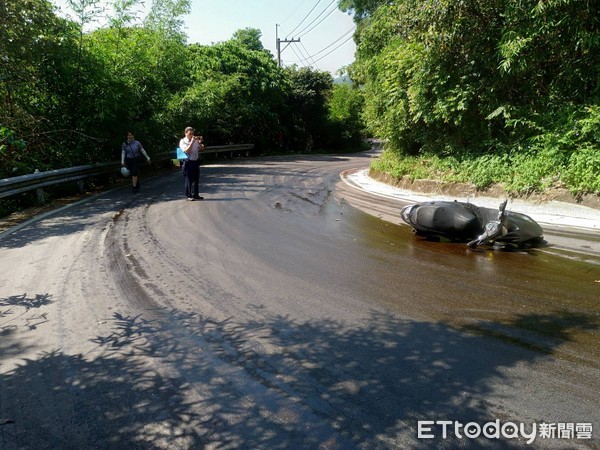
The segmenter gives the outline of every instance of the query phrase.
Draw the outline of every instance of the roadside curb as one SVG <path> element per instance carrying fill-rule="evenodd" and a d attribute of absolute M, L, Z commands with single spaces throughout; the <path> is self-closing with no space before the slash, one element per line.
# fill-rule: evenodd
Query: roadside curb
<path fill-rule="evenodd" d="M 589 207 L 553 200 L 546 202 L 536 203 L 520 199 L 509 199 L 508 209 L 526 214 L 541 224 L 545 224 L 555 227 L 572 227 L 587 230 L 600 231 L 600 211 Z M 460 201 L 472 202 L 485 207 L 496 208 L 503 198 L 472 196 L 465 197 L 451 196 L 435 193 L 416 192 L 395 187 L 372 178 L 368 173 L 368 169 L 362 168 L 345 170 L 340 174 L 340 178 L 351 187 L 364 190 L 373 194 L 411 203 L 422 202 L 433 200 Z"/>

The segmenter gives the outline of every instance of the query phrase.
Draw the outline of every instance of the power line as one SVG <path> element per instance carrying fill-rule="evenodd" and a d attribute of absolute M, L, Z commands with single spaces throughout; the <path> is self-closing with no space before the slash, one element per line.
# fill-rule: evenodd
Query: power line
<path fill-rule="evenodd" d="M 296 62 L 299 62 L 306 66 L 310 66 L 310 63 L 304 57 L 299 55 L 295 48 L 292 48 L 292 50 L 298 59 Z"/>
<path fill-rule="evenodd" d="M 325 58 L 334 52 L 348 42 L 353 36 L 349 36 L 342 42 L 336 47 L 324 55 L 317 59 L 313 59 L 317 54 L 312 55 L 308 57 L 312 60 L 314 65 L 318 68 L 317 63 Z M 295 54 L 298 59 L 297 61 L 291 61 L 290 64 L 299 63 L 303 63 L 307 66 L 308 59 L 299 57 L 297 53 L 294 51 Z M 320 53 L 326 49 L 322 49 Z"/>
<path fill-rule="evenodd" d="M 304 44 L 300 44 L 307 54 L 304 54 L 301 49 L 298 49 L 302 55 L 301 57 L 292 45 L 292 49 L 298 60 L 291 63 L 298 62 L 302 64 L 310 66 L 312 60 L 312 65 L 316 66 L 316 63 L 334 52 L 349 41 L 354 35 L 347 36 L 353 32 L 357 27 L 353 27 L 327 46 L 311 56 Z M 300 43 L 300 38 L 311 32 L 336 11 L 338 7 L 335 5 L 333 9 L 329 10 L 330 7 L 335 4 L 338 0 L 332 0 L 323 10 L 296 34 L 297 39 L 289 39 L 282 40 L 277 37 L 278 61 L 281 66 L 281 61 L 280 57 L 281 51 L 280 43 L 288 43 L 287 47 L 291 43 Z M 300 22 L 288 35 L 292 35 L 306 21 L 321 2 L 323 0 L 318 0 L 316 3 Z M 332 47 L 346 37 L 346 39 L 330 51 L 316 60 L 314 58 Z M 325 13 L 326 15 L 322 17 Z"/>
<path fill-rule="evenodd" d="M 336 47 L 329 52 L 318 59 L 313 61 L 315 61 L 315 63 L 330 55 L 332 53 L 341 47 L 346 43 L 352 38 L 353 38 L 353 35 L 350 35 L 350 36 Z M 316 56 L 316 54 L 311 56 Z"/>
<path fill-rule="evenodd" d="M 318 0 L 316 4 L 313 7 L 302 20 L 292 31 L 287 34 L 287 36 L 292 35 L 296 29 L 298 29 L 302 24 L 309 16 L 311 14 L 321 1 L 322 0 Z"/>
<path fill-rule="evenodd" d="M 310 58 L 314 58 L 325 51 L 330 48 L 343 39 L 347 38 L 331 51 L 325 55 L 316 60 L 314 60 L 315 62 L 319 61 L 325 57 L 332 53 L 343 45 L 350 40 L 353 36 L 353 31 L 355 30 L 355 26 L 344 33 L 338 38 L 328 45 L 317 52 L 311 55 Z M 302 61 L 297 61 L 300 62 Z"/>
<path fill-rule="evenodd" d="M 280 22 L 283 23 L 284 23 L 292 17 L 304 3 L 305 1 L 306 0 L 302 0 L 294 10 L 287 18 Z"/>
<path fill-rule="evenodd" d="M 311 28 L 307 31 L 306 30 L 313 24 L 314 24 L 317 19 L 326 12 L 328 8 L 335 4 L 338 0 L 333 0 L 316 18 L 302 30 L 297 33 L 300 37 L 301 37 L 307 34 L 315 28 L 331 15 L 334 12 L 338 9 L 337 4 L 335 6 L 329 13 Z"/>
<path fill-rule="evenodd" d="M 313 66 L 317 68 L 317 70 L 321 70 L 320 69 L 314 60 L 311 64 L 310 60 L 309 62 L 310 56 L 306 57 L 298 47 L 299 52 L 300 51 L 301 55 L 298 55 L 298 54 L 294 48 L 292 48 L 292 50 L 295 54 L 298 59 L 297 63 L 298 62 L 302 63 L 305 66 L 309 67 L 313 67 Z"/>
<path fill-rule="evenodd" d="M 310 59 L 315 67 L 320 70 L 318 66 L 312 57 L 313 56 L 308 56 L 307 58 L 307 62 Z M 306 54 L 311 54 L 301 42 L 301 46 L 306 52 Z"/>

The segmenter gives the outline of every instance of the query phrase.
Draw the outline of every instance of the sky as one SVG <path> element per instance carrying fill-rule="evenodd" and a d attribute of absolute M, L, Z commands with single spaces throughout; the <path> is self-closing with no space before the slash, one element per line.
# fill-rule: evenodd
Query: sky
<path fill-rule="evenodd" d="M 317 70 L 327 71 L 336 76 L 337 72 L 354 61 L 355 44 L 352 37 L 355 26 L 352 17 L 337 8 L 337 0 L 191 0 L 191 13 L 184 18 L 184 31 L 188 38 L 188 43 L 196 43 L 208 45 L 230 39 L 237 30 L 247 28 L 255 28 L 261 30 L 263 46 L 277 58 L 276 41 L 278 36 L 281 41 L 281 58 L 283 67 L 295 64 L 299 67 L 311 67 Z M 68 14 L 65 0 L 51 0 Z M 287 43 L 283 41 L 297 39 L 301 41 Z M 145 0 L 149 5 L 152 0 Z"/>

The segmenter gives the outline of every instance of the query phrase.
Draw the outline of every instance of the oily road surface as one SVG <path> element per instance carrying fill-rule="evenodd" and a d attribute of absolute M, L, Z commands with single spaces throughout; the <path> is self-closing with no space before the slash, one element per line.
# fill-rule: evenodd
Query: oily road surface
<path fill-rule="evenodd" d="M 252 159 L 201 167 L 204 202 L 184 202 L 179 172 L 143 181 L 141 196 L 124 189 L 109 192 L 40 218 L 0 238 L 0 449 L 117 448 L 236 448 L 259 449 L 294 448 L 522 448 L 525 439 L 442 438 L 440 429 L 433 428 L 434 440 L 418 439 L 418 421 L 505 422 L 542 423 L 593 424 L 592 439 L 537 439 L 528 448 L 599 448 L 600 360 L 600 267 L 597 260 L 566 257 L 552 246 L 526 252 L 470 250 L 463 245 L 418 240 L 399 220 L 399 203 L 356 190 L 340 181 L 341 171 L 368 166 L 370 155 Z"/>

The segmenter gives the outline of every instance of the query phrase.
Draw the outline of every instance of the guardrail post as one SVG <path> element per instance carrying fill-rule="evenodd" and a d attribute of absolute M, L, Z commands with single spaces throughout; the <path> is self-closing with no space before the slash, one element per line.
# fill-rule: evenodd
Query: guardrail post
<path fill-rule="evenodd" d="M 45 203 L 44 192 L 42 188 L 40 188 L 36 189 L 37 204 L 40 205 L 44 205 Z"/>
<path fill-rule="evenodd" d="M 85 190 L 84 187 L 84 180 L 79 180 L 78 179 L 77 184 L 79 191 L 80 194 L 83 194 Z"/>
<path fill-rule="evenodd" d="M 35 190 L 36 192 L 37 205 L 44 205 L 45 201 L 44 194 L 44 192 L 42 188 L 38 188 Z M 36 174 L 40 173 L 39 169 L 35 169 L 34 172 L 34 174 Z"/>

